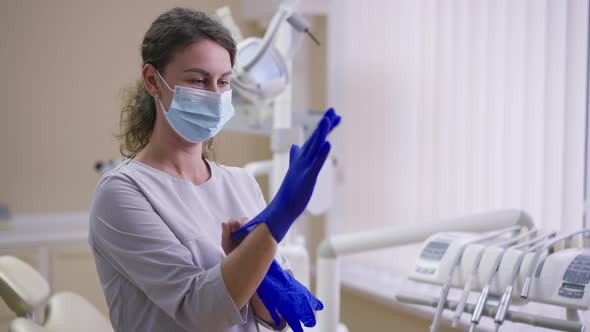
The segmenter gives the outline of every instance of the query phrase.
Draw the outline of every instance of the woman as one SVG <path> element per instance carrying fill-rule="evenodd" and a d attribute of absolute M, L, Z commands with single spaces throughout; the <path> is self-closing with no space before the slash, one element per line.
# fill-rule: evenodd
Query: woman
<path fill-rule="evenodd" d="M 203 13 L 177 7 L 158 17 L 147 31 L 141 47 L 143 63 L 141 80 L 122 112 L 121 152 L 129 159 L 102 177 L 97 187 L 91 210 L 89 241 L 94 254 L 98 273 L 109 308 L 111 321 L 116 331 L 257 331 L 257 322 L 274 329 L 283 329 L 285 324 L 273 310 L 272 316 L 263 303 L 270 307 L 268 290 L 277 292 L 267 282 L 262 302 L 256 290 L 269 278 L 268 273 L 277 251 L 277 245 L 309 200 L 317 175 L 330 149 L 326 136 L 341 120 L 332 110 L 328 112 L 308 142 L 300 149 L 296 145 L 292 148 L 290 168 L 276 197 L 267 207 L 256 181 L 242 169 L 222 166 L 206 159 L 203 144 L 216 135 L 233 114 L 230 85 L 236 50 L 235 44 L 227 30 Z M 240 229 L 241 223 L 253 217 L 252 221 Z M 240 243 L 232 240 L 232 231 Z"/>

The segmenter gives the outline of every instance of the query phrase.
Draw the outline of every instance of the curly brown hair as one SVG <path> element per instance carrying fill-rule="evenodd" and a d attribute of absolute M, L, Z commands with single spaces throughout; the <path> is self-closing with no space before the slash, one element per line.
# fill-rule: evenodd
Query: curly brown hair
<path fill-rule="evenodd" d="M 169 63 L 175 53 L 194 43 L 204 39 L 210 39 L 225 48 L 229 53 L 232 66 L 234 65 L 235 57 L 237 50 L 236 45 L 229 31 L 220 23 L 202 12 L 186 8 L 176 7 L 162 14 L 152 23 L 145 35 L 141 46 L 142 66 L 149 63 L 162 72 L 165 66 Z M 156 119 L 156 108 L 154 99 L 145 88 L 142 78 L 126 92 L 124 104 L 121 111 L 119 132 L 116 136 L 120 141 L 120 153 L 126 157 L 133 157 L 143 150 L 150 140 Z M 204 143 L 203 157 L 207 157 L 207 152 L 212 151 L 212 139 Z"/>

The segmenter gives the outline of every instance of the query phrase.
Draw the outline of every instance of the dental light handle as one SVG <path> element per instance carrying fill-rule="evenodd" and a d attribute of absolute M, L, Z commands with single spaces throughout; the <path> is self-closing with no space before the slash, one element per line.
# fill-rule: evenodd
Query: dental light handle
<path fill-rule="evenodd" d="M 240 66 L 240 71 L 247 74 L 264 56 L 273 44 L 280 28 L 285 20 L 299 35 L 305 33 L 312 39 L 315 44 L 319 46 L 320 44 L 319 40 L 311 33 L 310 24 L 302 14 L 295 12 L 293 1 L 288 4 L 285 2 L 280 5 L 279 9 L 272 18 L 259 47 L 253 57 Z M 297 41 L 292 43 L 289 50 L 284 50 L 284 57 L 292 58 L 298 46 L 298 39 L 293 39 Z"/>
<path fill-rule="evenodd" d="M 229 30 L 236 44 L 238 44 L 244 39 L 240 29 L 234 20 L 230 9 L 227 5 L 216 10 L 215 14 L 224 27 Z"/>
<path fill-rule="evenodd" d="M 570 239 L 577 235 L 590 233 L 590 229 L 582 229 L 555 238 L 551 240 L 546 242 L 542 247 L 537 250 L 530 265 L 529 270 L 526 276 L 520 296 L 526 299 L 529 293 L 533 275 L 538 268 L 540 263 L 540 258 L 542 253 L 559 242 Z"/>
<path fill-rule="evenodd" d="M 276 37 L 280 27 L 287 18 L 293 14 L 294 9 L 290 6 L 285 4 L 281 4 L 278 10 L 272 18 L 268 28 L 266 31 L 260 46 L 255 55 L 244 64 L 240 66 L 242 71 L 248 72 L 261 60 L 268 50 L 272 45 Z"/>
<path fill-rule="evenodd" d="M 287 18 L 287 22 L 298 32 L 302 33 L 306 33 L 314 42 L 317 46 L 320 46 L 320 43 L 318 39 L 311 33 L 310 29 L 310 25 L 308 21 L 299 13 L 295 12 L 291 16 Z"/>
<path fill-rule="evenodd" d="M 447 297 L 450 290 L 451 284 L 451 280 L 447 281 L 449 282 L 446 282 L 441 291 L 434 318 L 430 327 L 430 332 L 438 332 L 438 331 L 440 327 L 440 321 L 442 317 L 443 310 L 444 310 Z M 451 271 L 451 275 L 452 277 L 452 273 Z"/>

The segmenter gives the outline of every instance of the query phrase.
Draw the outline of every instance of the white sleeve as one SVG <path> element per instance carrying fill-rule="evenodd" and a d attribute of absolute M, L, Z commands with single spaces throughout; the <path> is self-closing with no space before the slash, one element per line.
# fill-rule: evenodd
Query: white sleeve
<path fill-rule="evenodd" d="M 143 291 L 151 301 L 162 309 L 180 325 L 189 330 L 210 331 L 246 323 L 248 310 L 248 305 L 240 311 L 235 304 L 226 287 L 219 264 L 207 270 L 195 265 L 191 252 L 185 247 L 156 212 L 133 180 L 122 174 L 116 174 L 103 179 L 97 188 L 90 216 L 90 226 L 89 241 L 94 252 L 102 258 L 137 287 Z"/>
<path fill-rule="evenodd" d="M 287 325 L 285 320 L 283 318 L 282 322 L 282 326 L 278 328 L 274 328 L 276 327 L 270 325 L 265 321 L 261 319 L 256 316 L 254 316 L 257 323 L 261 326 L 268 330 L 273 331 L 277 331 L 282 332 L 287 330 L 288 329 L 288 325 Z"/>

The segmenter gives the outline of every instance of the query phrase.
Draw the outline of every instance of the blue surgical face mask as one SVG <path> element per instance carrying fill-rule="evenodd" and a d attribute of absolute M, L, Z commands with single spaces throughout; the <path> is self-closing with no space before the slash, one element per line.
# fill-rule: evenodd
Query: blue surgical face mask
<path fill-rule="evenodd" d="M 235 112 L 232 102 L 232 94 L 231 90 L 224 92 L 220 94 L 204 90 L 180 86 L 176 86 L 173 91 L 158 71 L 158 75 L 167 88 L 173 92 L 173 96 L 171 104 L 167 112 L 160 99 L 157 98 L 166 118 L 171 126 L 181 137 L 190 142 L 194 143 L 203 142 L 215 136 L 233 116 Z"/>

